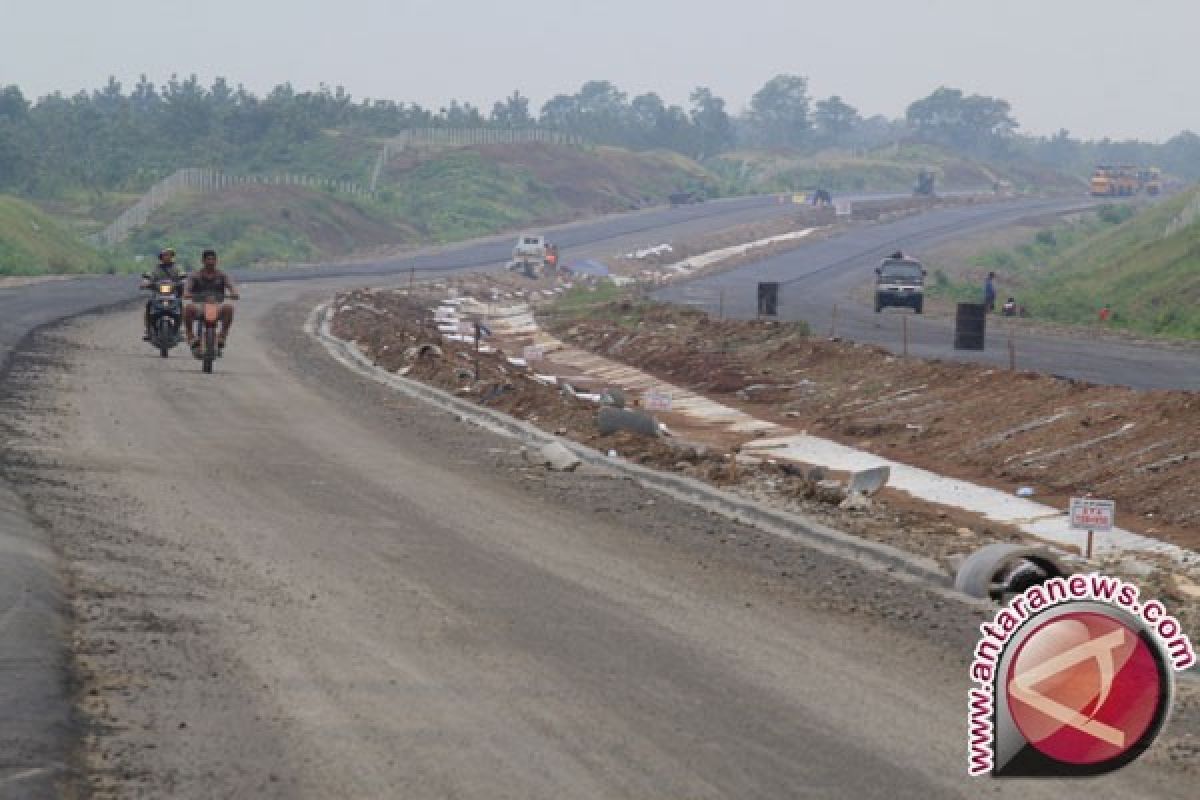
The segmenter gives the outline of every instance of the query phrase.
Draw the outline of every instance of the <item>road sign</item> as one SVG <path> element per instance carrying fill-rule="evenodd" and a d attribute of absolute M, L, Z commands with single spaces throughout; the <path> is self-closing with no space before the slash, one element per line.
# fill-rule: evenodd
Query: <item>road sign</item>
<path fill-rule="evenodd" d="M 655 411 L 666 412 L 671 410 L 672 406 L 672 397 L 670 393 L 666 392 L 652 390 L 648 390 L 642 394 L 642 407 L 649 411 Z"/>
<path fill-rule="evenodd" d="M 544 347 L 535 345 L 528 345 L 523 348 L 523 359 L 528 363 L 543 360 L 545 356 L 545 352 Z"/>
<path fill-rule="evenodd" d="M 1070 501 L 1070 525 L 1072 529 L 1100 532 L 1109 532 L 1113 530 L 1115 523 L 1115 501 L 1092 498 L 1077 498 L 1073 497 Z"/>

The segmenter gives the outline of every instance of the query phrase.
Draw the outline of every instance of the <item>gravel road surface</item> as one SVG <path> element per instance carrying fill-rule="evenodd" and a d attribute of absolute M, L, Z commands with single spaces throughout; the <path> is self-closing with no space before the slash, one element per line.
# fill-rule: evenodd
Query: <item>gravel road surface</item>
<path fill-rule="evenodd" d="M 856 797 L 1190 797 L 1194 784 L 1151 760 L 1087 785 L 970 783 L 964 776 L 965 662 L 977 620 L 961 607 L 652 494 L 601 471 L 554 475 L 523 467 L 511 441 L 493 437 L 361 380 L 328 359 L 300 330 L 308 308 L 323 295 L 309 283 L 248 287 L 229 353 L 207 377 L 190 358 L 161 359 L 130 335 L 136 311 L 85 318 L 34 338 L 12 369 L 6 470 L 62 553 L 76 625 L 70 655 L 83 727 L 71 768 L 76 786 L 102 797 L 709 798 Z"/>

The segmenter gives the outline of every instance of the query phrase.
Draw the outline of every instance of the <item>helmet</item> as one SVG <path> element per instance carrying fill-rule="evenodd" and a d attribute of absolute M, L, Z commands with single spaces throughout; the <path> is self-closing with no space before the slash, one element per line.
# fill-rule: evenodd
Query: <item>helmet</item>
<path fill-rule="evenodd" d="M 159 259 L 174 258 L 176 254 L 175 249 L 168 247 L 163 249 L 158 253 Z"/>

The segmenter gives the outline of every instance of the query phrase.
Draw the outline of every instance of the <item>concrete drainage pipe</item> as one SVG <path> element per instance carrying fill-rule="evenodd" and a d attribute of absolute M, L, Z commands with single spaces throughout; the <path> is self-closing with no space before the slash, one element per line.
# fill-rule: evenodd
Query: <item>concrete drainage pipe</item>
<path fill-rule="evenodd" d="M 967 557 L 962 563 L 955 576 L 955 588 L 969 596 L 1003 602 L 1009 597 L 1054 577 L 1065 575 L 1067 571 L 1057 558 L 1044 549 L 1005 543 L 993 543 L 985 546 Z"/>

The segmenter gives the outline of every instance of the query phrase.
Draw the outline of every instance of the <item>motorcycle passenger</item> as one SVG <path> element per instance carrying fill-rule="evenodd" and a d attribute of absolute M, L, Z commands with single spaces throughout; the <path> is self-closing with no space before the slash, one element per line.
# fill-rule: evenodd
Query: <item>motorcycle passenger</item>
<path fill-rule="evenodd" d="M 145 289 L 153 288 L 159 280 L 170 280 L 176 285 L 176 295 L 182 297 L 184 283 L 187 277 L 185 271 L 175 263 L 176 254 L 173 248 L 168 247 L 158 253 L 158 263 L 153 271 L 144 275 L 140 288 Z M 152 295 L 147 301 L 144 316 L 144 330 L 143 341 L 151 341 L 150 322 L 151 309 L 155 299 Z"/>
<path fill-rule="evenodd" d="M 219 318 L 221 325 L 217 337 L 218 355 L 222 352 L 231 328 L 234 314 L 232 305 L 225 301 L 226 295 L 235 300 L 240 297 L 229 275 L 217 268 L 218 258 L 214 250 L 209 249 L 202 252 L 202 269 L 190 273 L 184 295 L 184 300 L 188 302 L 184 310 L 184 325 L 189 347 L 196 351 L 202 342 L 196 337 L 195 324 L 200 308 L 195 301 L 203 302 L 210 299 L 220 305 Z"/>

